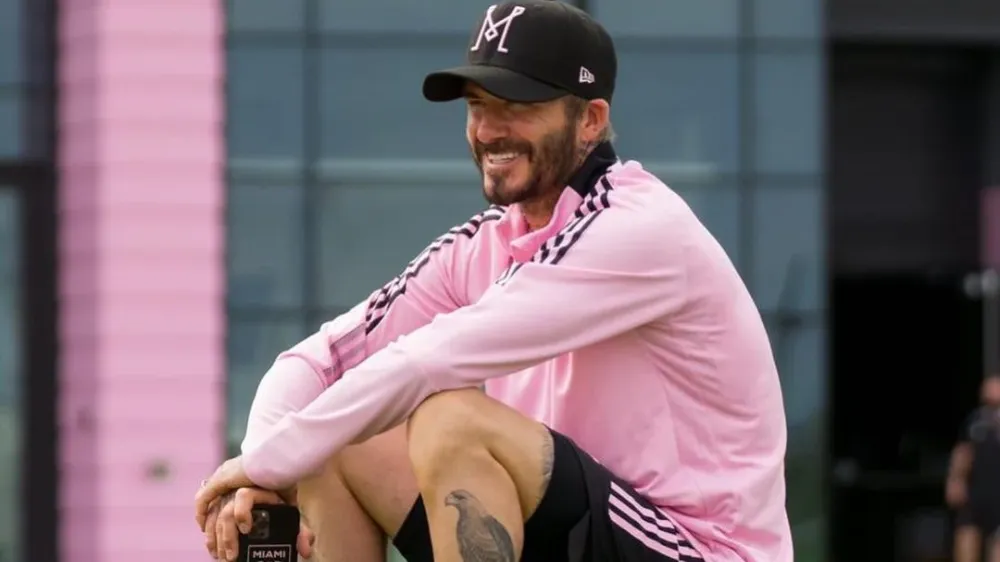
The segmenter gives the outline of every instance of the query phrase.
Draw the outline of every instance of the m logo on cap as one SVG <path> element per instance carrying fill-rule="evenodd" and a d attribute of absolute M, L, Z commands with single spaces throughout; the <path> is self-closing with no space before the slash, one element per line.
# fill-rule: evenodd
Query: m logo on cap
<path fill-rule="evenodd" d="M 497 6 L 493 5 L 488 8 L 476 42 L 469 51 L 478 51 L 482 45 L 483 41 L 490 43 L 499 38 L 498 45 L 496 51 L 502 53 L 507 53 L 506 40 L 511 25 L 515 18 L 524 13 L 525 8 L 521 6 L 514 6 L 509 14 L 496 22 L 493 18 L 493 14 Z"/>

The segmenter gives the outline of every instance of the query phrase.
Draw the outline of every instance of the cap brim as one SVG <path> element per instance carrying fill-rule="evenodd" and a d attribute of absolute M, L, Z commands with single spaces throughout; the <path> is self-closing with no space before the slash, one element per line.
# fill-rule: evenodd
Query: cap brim
<path fill-rule="evenodd" d="M 439 71 L 429 74 L 425 79 L 423 85 L 423 94 L 426 99 L 433 102 L 442 102 L 451 101 L 464 97 L 466 83 L 471 82 L 492 95 L 508 101 L 526 103 L 550 101 L 568 94 L 565 90 L 502 67 L 482 65 L 471 65 Z"/>

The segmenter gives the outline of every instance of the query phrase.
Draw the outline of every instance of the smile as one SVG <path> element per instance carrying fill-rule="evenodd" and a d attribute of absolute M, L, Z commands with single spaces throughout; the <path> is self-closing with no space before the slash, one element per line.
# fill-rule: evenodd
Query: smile
<path fill-rule="evenodd" d="M 520 153 L 512 152 L 508 152 L 506 153 L 490 153 L 485 156 L 484 161 L 489 167 L 501 167 L 509 165 L 516 161 L 521 155 Z"/>

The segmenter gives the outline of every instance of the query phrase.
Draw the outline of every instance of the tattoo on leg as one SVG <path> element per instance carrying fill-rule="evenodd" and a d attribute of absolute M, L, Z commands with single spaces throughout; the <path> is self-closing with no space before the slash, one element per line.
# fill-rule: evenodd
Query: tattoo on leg
<path fill-rule="evenodd" d="M 456 508 L 458 512 L 456 531 L 457 541 L 463 562 L 515 562 L 515 556 L 513 542 L 509 533 L 499 521 L 487 513 L 480 501 L 468 491 L 460 489 L 451 492 L 446 497 L 444 503 Z"/>

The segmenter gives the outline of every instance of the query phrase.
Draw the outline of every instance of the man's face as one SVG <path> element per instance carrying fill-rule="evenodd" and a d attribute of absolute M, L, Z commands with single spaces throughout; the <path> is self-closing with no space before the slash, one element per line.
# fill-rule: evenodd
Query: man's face
<path fill-rule="evenodd" d="M 471 84 L 467 89 L 467 137 L 475 161 L 484 178 L 483 190 L 485 198 L 492 204 L 507 205 L 535 199 L 563 190 L 578 165 L 578 119 L 574 119 L 563 99 L 540 103 L 524 104 L 508 102 L 493 96 Z"/>

